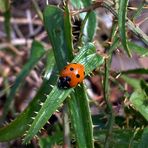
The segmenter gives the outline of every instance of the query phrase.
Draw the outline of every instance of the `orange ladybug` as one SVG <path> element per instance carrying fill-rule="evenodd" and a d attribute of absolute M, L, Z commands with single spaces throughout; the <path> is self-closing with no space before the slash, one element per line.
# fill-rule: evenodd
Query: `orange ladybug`
<path fill-rule="evenodd" d="M 82 64 L 76 63 L 71 63 L 64 67 L 64 69 L 60 72 L 60 76 L 58 80 L 58 87 L 61 88 L 71 88 L 76 86 L 84 80 L 85 74 L 84 66 Z"/>

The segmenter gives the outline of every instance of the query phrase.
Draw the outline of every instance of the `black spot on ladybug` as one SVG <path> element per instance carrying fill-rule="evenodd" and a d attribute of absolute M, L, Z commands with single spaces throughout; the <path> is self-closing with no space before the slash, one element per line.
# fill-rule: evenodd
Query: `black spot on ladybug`
<path fill-rule="evenodd" d="M 71 67 L 70 70 L 71 71 L 73 71 L 75 69 Z"/>
<path fill-rule="evenodd" d="M 64 70 L 66 70 L 66 67 L 64 67 Z"/>
<path fill-rule="evenodd" d="M 75 77 L 80 78 L 80 75 L 78 74 L 75 75 L 77 76 Z"/>

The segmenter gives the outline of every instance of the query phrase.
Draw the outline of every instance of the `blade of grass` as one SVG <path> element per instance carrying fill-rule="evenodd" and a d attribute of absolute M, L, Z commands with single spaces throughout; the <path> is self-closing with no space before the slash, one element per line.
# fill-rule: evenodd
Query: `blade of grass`
<path fill-rule="evenodd" d="M 148 74 L 148 69 L 140 68 L 142 69 L 133 69 L 125 71 L 122 71 L 121 74 Z"/>
<path fill-rule="evenodd" d="M 143 57 L 148 56 L 148 49 L 147 49 L 136 44 L 132 42 L 128 42 L 128 45 L 131 50 L 139 54 Z"/>
<path fill-rule="evenodd" d="M 4 110 L 3 115 L 1 119 L 1 123 L 4 120 L 9 110 L 10 105 L 15 95 L 17 90 L 18 90 L 20 86 L 23 82 L 23 81 L 27 75 L 28 75 L 31 70 L 37 63 L 40 59 L 45 53 L 45 51 L 43 47 L 39 42 L 35 41 L 32 44 L 30 59 L 29 60 L 23 68 L 22 70 L 17 77 L 14 84 L 11 89 L 7 99 L 4 106 Z"/>
<path fill-rule="evenodd" d="M 128 46 L 127 42 L 126 27 L 126 22 L 127 12 L 128 0 L 119 0 L 119 4 L 118 15 L 118 19 L 119 31 L 122 44 L 125 50 L 130 57 L 131 57 L 131 53 Z"/>
<path fill-rule="evenodd" d="M 145 0 L 143 0 L 140 4 L 137 10 L 135 11 L 133 16 L 132 19 L 136 19 L 141 13 L 145 4 Z"/>

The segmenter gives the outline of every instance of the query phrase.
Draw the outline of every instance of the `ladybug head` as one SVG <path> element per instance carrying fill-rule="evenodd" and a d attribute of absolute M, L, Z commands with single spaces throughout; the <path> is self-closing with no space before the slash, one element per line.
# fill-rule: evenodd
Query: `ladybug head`
<path fill-rule="evenodd" d="M 59 77 L 58 82 L 58 87 L 61 88 L 65 88 L 63 89 L 70 88 L 69 82 L 71 81 L 71 78 L 68 76 L 64 77 Z"/>

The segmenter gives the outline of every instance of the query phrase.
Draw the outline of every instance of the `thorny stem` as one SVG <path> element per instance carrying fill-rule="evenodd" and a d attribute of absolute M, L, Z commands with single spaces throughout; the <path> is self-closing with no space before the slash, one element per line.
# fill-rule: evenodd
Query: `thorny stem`
<path fill-rule="evenodd" d="M 101 1 L 94 2 L 94 3 L 87 7 L 71 13 L 73 14 L 71 15 L 76 15 L 76 14 L 84 12 L 88 12 L 94 10 L 99 7 L 103 7 L 107 9 L 117 18 L 118 18 L 117 9 L 116 11 L 114 7 L 113 9 L 113 5 L 115 5 L 108 0 L 104 1 L 100 0 Z M 135 25 L 131 20 L 127 18 L 127 24 L 128 28 L 134 32 L 138 37 L 142 39 L 145 44 L 148 45 L 148 36 L 138 27 L 140 26 Z"/>
<path fill-rule="evenodd" d="M 114 41 L 112 45 L 111 47 L 110 45 L 109 53 L 108 51 L 109 57 L 108 59 L 105 59 L 105 71 L 104 82 L 104 86 L 103 91 L 104 89 L 103 93 L 104 91 L 104 98 L 106 102 L 107 108 L 107 112 L 109 117 L 108 122 L 108 130 L 106 136 L 104 147 L 107 148 L 109 148 L 110 138 L 111 140 L 111 135 L 113 127 L 114 121 L 114 115 L 112 107 L 112 104 L 110 103 L 109 96 L 109 74 L 111 62 L 112 56 L 112 54 L 114 50 L 118 43 L 119 39 L 115 37 L 114 36 Z"/>

